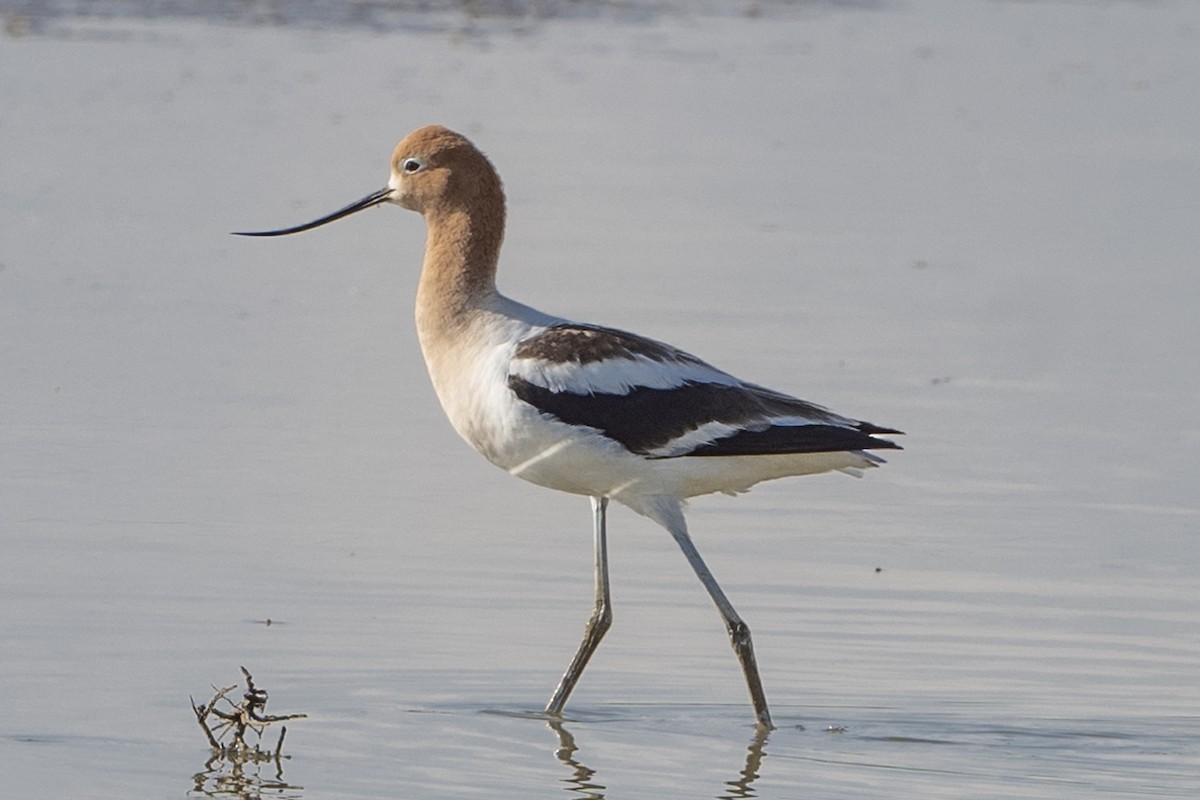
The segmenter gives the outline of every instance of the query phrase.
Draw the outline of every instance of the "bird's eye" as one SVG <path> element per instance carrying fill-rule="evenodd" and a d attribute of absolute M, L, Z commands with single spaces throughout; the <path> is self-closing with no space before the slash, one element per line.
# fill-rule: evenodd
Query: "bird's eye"
<path fill-rule="evenodd" d="M 401 169 L 404 173 L 409 174 L 417 172 L 424 168 L 424 164 L 420 160 L 413 158 L 406 158 L 401 163 Z"/>

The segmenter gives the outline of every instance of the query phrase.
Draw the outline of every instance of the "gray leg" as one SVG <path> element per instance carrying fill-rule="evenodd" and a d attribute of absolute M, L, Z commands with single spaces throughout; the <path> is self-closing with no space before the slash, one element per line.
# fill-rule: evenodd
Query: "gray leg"
<path fill-rule="evenodd" d="M 740 617 L 721 589 L 692 542 L 680 514 L 677 520 L 673 520 L 667 527 L 712 599 L 725 622 L 732 646 L 740 662 L 750 694 L 759 728 L 770 731 L 773 727 L 756 662 L 749 628 Z"/>
<path fill-rule="evenodd" d="M 545 710 L 546 715 L 561 716 L 563 708 L 589 660 L 612 623 L 606 538 L 606 511 L 608 500 L 602 497 L 591 497 L 594 519 L 594 540 L 595 602 L 592 614 L 586 625 L 583 640 L 574 658 L 563 675 Z"/>

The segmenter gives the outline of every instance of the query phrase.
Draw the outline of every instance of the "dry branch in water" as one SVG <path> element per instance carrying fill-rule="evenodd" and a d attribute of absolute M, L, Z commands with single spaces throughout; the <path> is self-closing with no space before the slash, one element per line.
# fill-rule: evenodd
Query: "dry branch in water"
<path fill-rule="evenodd" d="M 254 732 L 260 740 L 267 726 L 277 722 L 306 718 L 307 714 L 269 715 L 264 712 L 268 697 L 266 690 L 256 687 L 251 675 L 245 668 L 240 667 L 247 687 L 240 703 L 234 703 L 227 695 L 237 688 L 237 684 L 222 688 L 213 687 L 214 695 L 207 704 L 198 705 L 190 698 L 193 710 L 216 756 L 233 761 L 257 761 L 269 758 L 279 759 L 286 734 L 286 726 L 282 726 L 278 742 L 273 750 L 263 750 L 257 742 L 252 746 L 246 744 L 245 735 L 248 729 Z M 222 702 L 228 705 L 227 709 L 216 708 Z M 232 739 L 227 743 L 224 738 L 232 732 Z M 217 720 L 210 725 L 213 716 Z"/>

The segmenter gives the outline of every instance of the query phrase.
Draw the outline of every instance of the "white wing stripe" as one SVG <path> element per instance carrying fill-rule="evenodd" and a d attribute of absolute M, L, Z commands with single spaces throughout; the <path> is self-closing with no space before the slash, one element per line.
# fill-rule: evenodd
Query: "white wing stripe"
<path fill-rule="evenodd" d="M 680 387 L 687 383 L 706 383 L 733 386 L 740 382 L 728 374 L 702 363 L 682 362 L 665 362 L 639 355 L 633 358 L 616 358 L 582 364 L 567 362 L 550 362 L 535 358 L 514 359 L 510 366 L 510 374 L 528 382 L 554 392 L 569 392 L 575 394 L 602 394 L 623 395 L 638 387 L 657 389 L 671 389 Z"/>

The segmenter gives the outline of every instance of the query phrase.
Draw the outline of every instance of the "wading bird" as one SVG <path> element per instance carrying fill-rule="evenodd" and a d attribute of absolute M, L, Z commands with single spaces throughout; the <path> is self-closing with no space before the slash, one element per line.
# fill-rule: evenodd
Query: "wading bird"
<path fill-rule="evenodd" d="M 408 134 L 394 150 L 388 185 L 343 209 L 301 226 L 240 235 L 273 236 L 302 232 L 386 202 L 421 213 L 429 228 L 414 312 L 421 347 L 438 399 L 455 430 L 489 461 L 511 474 L 545 487 L 590 497 L 594 514 L 595 604 L 581 644 L 546 707 L 546 713 L 557 717 L 611 622 L 606 535 L 606 505 L 612 499 L 659 523 L 672 535 L 719 610 L 744 674 L 759 727 L 773 727 L 759 675 L 749 630 L 719 586 L 690 539 L 681 508 L 686 498 L 717 492 L 739 493 L 764 480 L 836 470 L 853 473 L 883 462 L 867 450 L 899 447 L 876 435 L 901 432 L 839 415 L 826 408 L 738 379 L 675 347 L 624 331 L 553 317 L 507 298 L 497 290 L 495 280 L 505 225 L 505 200 L 499 175 L 487 158 L 465 137 L 439 126 L 427 126 Z"/>

